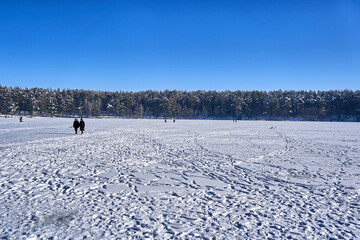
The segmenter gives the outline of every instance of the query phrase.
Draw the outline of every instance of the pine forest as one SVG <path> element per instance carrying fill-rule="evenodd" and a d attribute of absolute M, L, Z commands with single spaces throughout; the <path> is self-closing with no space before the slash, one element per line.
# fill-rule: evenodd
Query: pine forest
<path fill-rule="evenodd" d="M 180 91 L 176 90 L 127 92 L 123 91 L 110 92 L 106 91 L 100 91 L 59 89 L 55 90 L 38 88 L 24 88 L 0 86 L 0 114 L 7 115 L 18 115 L 64 117 L 110 117 L 133 118 L 168 118 L 191 119 L 226 119 L 277 120 L 322 121 L 360 121 L 360 91 L 344 90 L 320 91 L 224 91 Z"/>

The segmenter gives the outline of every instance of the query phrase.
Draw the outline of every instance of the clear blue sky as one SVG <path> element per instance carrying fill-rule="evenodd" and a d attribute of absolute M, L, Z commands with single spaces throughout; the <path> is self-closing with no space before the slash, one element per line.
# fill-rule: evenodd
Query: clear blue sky
<path fill-rule="evenodd" d="M 360 0 L 318 0 L 300 1 L 242 0 L 228 1 L 224 0 L 140 1 L 60 0 L 34 1 L 0 0 L 0 84 L 6 86 L 103 90 L 115 91 L 119 90 L 128 91 L 177 89 L 178 90 L 299 90 L 360 89 Z"/>

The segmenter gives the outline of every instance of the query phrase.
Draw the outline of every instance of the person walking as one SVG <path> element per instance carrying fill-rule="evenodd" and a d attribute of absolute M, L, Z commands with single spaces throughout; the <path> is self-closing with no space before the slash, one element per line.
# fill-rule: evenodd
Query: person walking
<path fill-rule="evenodd" d="M 77 118 L 76 117 L 73 123 L 73 126 L 75 130 L 75 134 L 77 134 L 77 131 L 80 126 L 80 124 Z"/>
<path fill-rule="evenodd" d="M 79 125 L 80 123 L 79 127 L 80 126 L 81 135 L 82 134 L 84 133 L 85 123 L 81 117 Z"/>

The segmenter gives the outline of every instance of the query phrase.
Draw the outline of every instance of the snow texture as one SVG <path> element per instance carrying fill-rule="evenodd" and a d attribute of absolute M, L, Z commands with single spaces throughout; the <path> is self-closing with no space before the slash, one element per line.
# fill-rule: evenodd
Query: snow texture
<path fill-rule="evenodd" d="M 85 135 L 75 135 L 71 127 L 73 119 L 40 118 L 26 119 L 21 123 L 16 119 L 0 119 L 0 239 L 208 239 L 360 239 L 360 123 L 354 123 L 237 121 L 178 120 L 174 123 L 155 120 L 86 119 Z"/>

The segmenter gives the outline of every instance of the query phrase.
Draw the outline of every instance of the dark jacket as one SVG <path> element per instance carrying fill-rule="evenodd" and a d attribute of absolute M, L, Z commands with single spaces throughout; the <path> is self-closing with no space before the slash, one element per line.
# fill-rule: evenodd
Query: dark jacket
<path fill-rule="evenodd" d="M 76 129 L 80 127 L 80 124 L 78 120 L 74 120 L 73 125 L 74 128 Z"/>
<path fill-rule="evenodd" d="M 82 120 L 81 119 L 79 125 L 80 123 L 79 127 L 80 125 L 80 131 L 84 131 L 85 126 L 85 122 Z"/>

